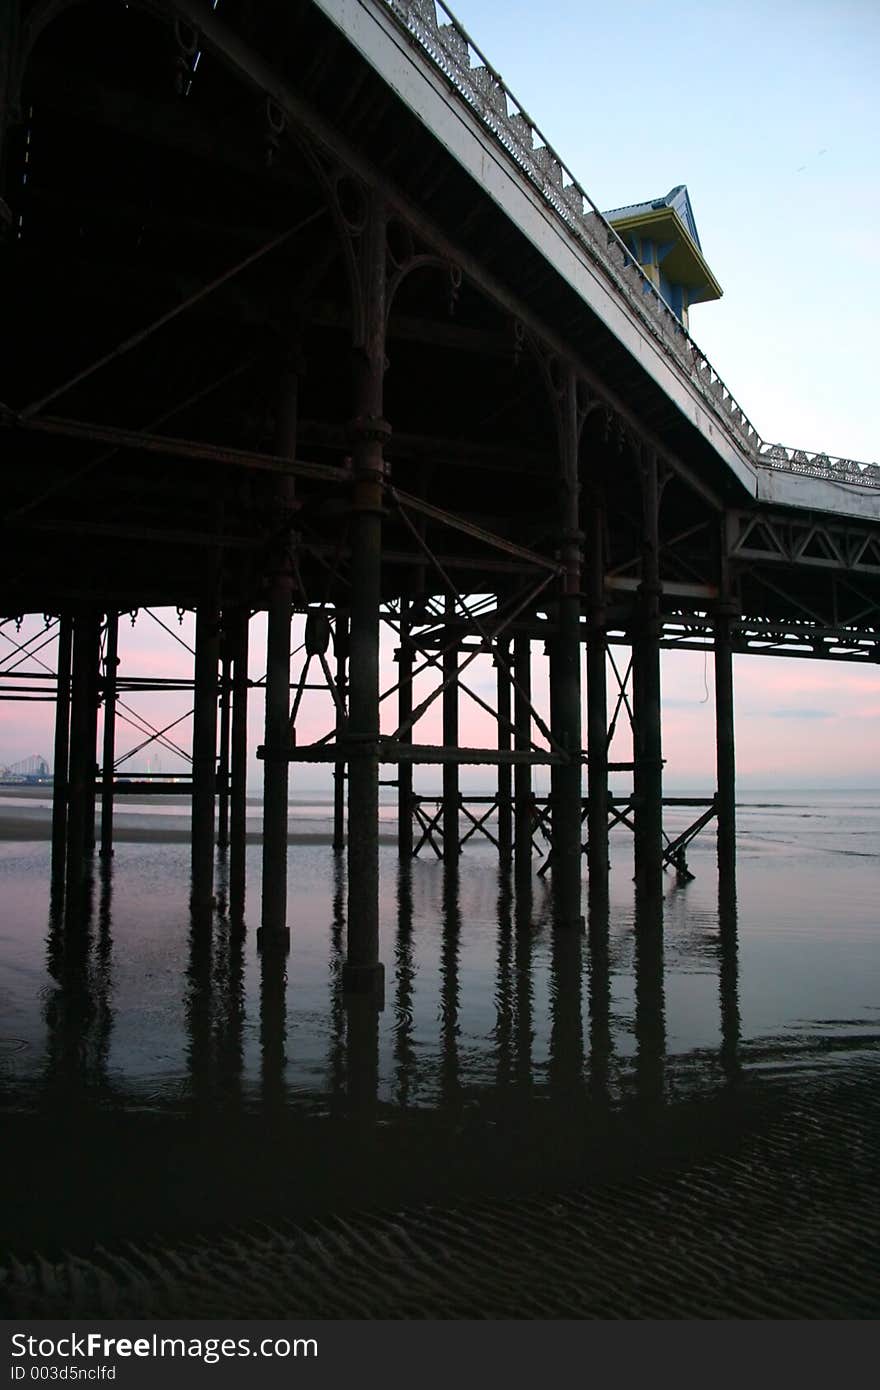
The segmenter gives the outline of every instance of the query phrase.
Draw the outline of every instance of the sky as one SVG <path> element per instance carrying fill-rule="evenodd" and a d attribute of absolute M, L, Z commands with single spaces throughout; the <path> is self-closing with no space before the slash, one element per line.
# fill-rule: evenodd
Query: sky
<path fill-rule="evenodd" d="M 875 462 L 880 457 L 874 376 L 880 305 L 880 139 L 880 5 L 874 0 L 787 0 L 607 5 L 578 0 L 456 0 L 455 14 L 601 209 L 653 198 L 684 182 L 689 190 L 704 253 L 724 291 L 722 300 L 692 309 L 690 330 L 762 436 L 771 441 Z M 737 762 L 740 789 L 880 786 L 880 667 L 742 656 L 735 658 Z M 666 787 L 709 791 L 714 784 L 713 662 L 698 653 L 663 653 Z M 123 673 L 190 674 L 192 657 L 143 612 L 133 628 L 123 619 Z M 39 751 L 51 757 L 51 705 L 0 704 L 0 765 Z M 332 720 L 328 704 L 306 698 L 299 741 L 324 734 Z M 130 703 L 159 723 L 186 708 L 177 696 L 132 697 Z M 462 702 L 462 742 L 495 741 L 487 716 Z M 254 619 L 252 676 L 261 677 L 263 616 Z M 251 713 L 251 749 L 261 741 L 262 699 L 255 691 Z M 475 662 L 474 688 L 490 699 L 494 675 Z M 296 775 L 292 791 L 320 786 L 319 773 L 311 768 Z M 545 662 L 536 658 L 536 704 L 544 700 Z M 259 792 L 262 771 L 252 756 L 249 790 Z M 383 661 L 383 679 L 393 681 L 390 640 Z M 436 710 L 418 736 L 434 742 Z M 183 764 L 162 752 L 160 770 L 171 772 Z M 8 627 L 0 630 L 0 657 L 10 649 Z M 463 785 L 480 786 L 486 775 L 468 773 Z M 190 615 L 178 632 L 191 641 Z M 28 619 L 22 637 L 43 623 Z M 160 615 L 177 630 L 174 612 Z M 41 654 L 52 664 L 54 645 Z"/>

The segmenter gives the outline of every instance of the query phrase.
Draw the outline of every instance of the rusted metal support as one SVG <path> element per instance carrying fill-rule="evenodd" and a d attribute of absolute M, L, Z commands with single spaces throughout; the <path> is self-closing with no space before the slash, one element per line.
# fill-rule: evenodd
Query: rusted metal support
<path fill-rule="evenodd" d="M 229 887 L 230 907 L 234 919 L 240 919 L 243 913 L 246 888 L 247 741 L 248 737 L 248 702 L 249 690 L 248 675 L 249 609 L 243 608 L 235 611 L 230 623 L 230 642 L 232 658 L 232 667 L 230 755 L 230 816 Z"/>
<path fill-rule="evenodd" d="M 66 856 L 68 797 L 68 771 L 70 740 L 71 663 L 73 629 L 73 620 L 69 614 L 62 614 L 59 618 L 53 774 L 51 876 L 53 898 L 57 898 L 63 893 Z"/>
<path fill-rule="evenodd" d="M 261 946 L 288 947 L 287 901 L 288 816 L 290 725 L 290 660 L 293 577 L 291 531 L 295 498 L 292 478 L 281 479 L 273 496 L 274 521 L 278 538 L 275 565 L 267 607 L 267 664 L 265 706 L 261 927 L 258 939 Z M 292 357 L 283 364 L 278 399 L 275 448 L 279 456 L 295 458 L 298 391 L 298 374 Z"/>
<path fill-rule="evenodd" d="M 194 911 L 201 912 L 213 906 L 214 840 L 217 743 L 217 712 L 219 644 L 219 615 L 216 603 L 206 600 L 196 610 L 193 727 L 192 746 L 192 781 L 191 904 Z"/>
<path fill-rule="evenodd" d="M 113 855 L 113 818 L 115 739 L 118 655 L 118 612 L 107 613 L 104 664 L 103 700 L 102 788 L 101 799 L 101 857 L 108 858 Z"/>
<path fill-rule="evenodd" d="M 449 865 L 457 861 L 460 851 L 460 789 L 459 766 L 455 761 L 444 763 L 442 778 L 443 804 L 442 828 L 444 861 Z M 442 670 L 444 685 L 442 700 L 442 717 L 443 747 L 448 748 L 457 748 L 459 741 L 459 697 L 458 674 L 459 652 L 456 644 L 443 651 Z M 455 617 L 455 599 L 447 594 L 445 601 L 445 614 L 447 621 Z"/>
<path fill-rule="evenodd" d="M 89 853 L 94 843 L 94 806 L 96 770 L 97 714 L 97 692 L 100 636 L 100 623 L 97 614 L 89 609 L 76 613 L 73 625 L 73 655 L 71 689 L 70 747 L 68 787 L 66 881 L 65 912 L 68 917 L 76 917 L 82 907 L 84 887 L 87 883 Z"/>
<path fill-rule="evenodd" d="M 413 652 L 411 640 L 411 626 L 408 619 L 408 600 L 403 600 L 402 614 L 400 628 L 400 644 L 396 656 L 398 667 L 398 727 L 403 727 L 406 731 L 400 735 L 400 742 L 412 744 L 412 729 L 407 727 L 412 716 L 413 704 L 412 676 L 413 672 Z M 407 861 L 413 856 L 413 780 L 412 763 L 402 761 L 398 766 L 398 852 L 401 860 Z"/>
<path fill-rule="evenodd" d="M 650 448 L 643 448 L 641 459 L 643 518 L 643 546 L 642 579 L 638 597 L 633 645 L 635 841 L 635 875 L 637 887 L 647 895 L 660 894 L 662 863 L 662 762 L 660 656 L 659 640 L 661 635 L 659 553 L 659 489 L 657 456 Z"/>
<path fill-rule="evenodd" d="M 348 614 L 340 609 L 336 617 L 335 633 L 336 683 L 340 704 L 346 709 L 348 646 Z M 337 760 L 334 766 L 334 813 L 333 850 L 340 853 L 345 847 L 345 797 L 346 765 L 344 760 Z M 338 743 L 345 737 L 345 724 L 340 710 L 337 706 L 336 727 L 336 738 Z"/>
<path fill-rule="evenodd" d="M 719 873 L 723 879 L 732 879 L 735 873 L 736 846 L 734 698 L 733 677 L 733 621 L 739 611 L 732 599 L 729 554 L 733 544 L 731 534 L 735 522 L 728 518 L 720 527 L 719 588 L 720 596 L 713 618 L 714 642 L 716 732 L 716 766 L 717 846 Z"/>
<path fill-rule="evenodd" d="M 587 692 L 588 807 L 587 816 L 587 843 L 590 904 L 598 915 L 608 892 L 609 853 L 608 840 L 608 731 L 605 608 L 604 515 L 600 496 L 594 490 L 588 508 L 587 575 L 587 638 L 586 642 Z"/>
<path fill-rule="evenodd" d="M 217 848 L 227 850 L 229 842 L 230 760 L 231 711 L 231 643 L 227 613 L 223 611 L 220 640 L 219 737 L 219 749 L 217 779 Z"/>
<path fill-rule="evenodd" d="M 564 566 L 557 606 L 557 628 L 550 644 L 550 670 L 552 733 L 566 755 L 566 761 L 551 769 L 554 922 L 558 926 L 583 927 L 581 882 L 582 750 L 580 619 L 581 548 L 583 538 L 579 529 L 578 436 L 577 380 L 572 368 L 568 368 L 560 404 L 560 466 L 561 476 L 560 549 Z"/>
<path fill-rule="evenodd" d="M 502 640 L 499 644 L 499 656 L 495 661 L 497 684 L 497 742 L 499 750 L 509 750 L 511 746 L 512 727 L 511 720 L 511 699 L 512 691 L 510 661 L 510 641 Z M 513 777 L 511 764 L 499 763 L 497 778 L 498 837 L 499 853 L 502 863 L 509 863 L 512 853 L 512 795 Z"/>
<path fill-rule="evenodd" d="M 350 688 L 349 745 L 356 747 L 349 765 L 349 819 L 358 832 L 348 837 L 348 879 L 347 954 L 343 969 L 343 991 L 384 1000 L 384 971 L 379 959 L 378 744 L 380 725 L 379 694 L 379 611 L 381 602 L 383 447 L 390 430 L 382 417 L 385 356 L 386 212 L 384 201 L 375 193 L 370 193 L 361 249 L 362 337 L 356 352 L 356 418 L 353 425 L 354 443 L 351 533 Z"/>
<path fill-rule="evenodd" d="M 532 769 L 527 762 L 515 764 L 514 779 L 514 822 L 515 865 L 518 882 L 522 875 L 530 875 L 532 851 Z M 531 717 L 531 642 L 528 635 L 517 633 L 514 639 L 514 735 L 515 749 L 524 752 L 530 749 Z"/>
<path fill-rule="evenodd" d="M 719 871 L 729 874 L 734 870 L 736 852 L 734 704 L 731 618 L 727 613 L 717 613 L 715 621 L 715 641 L 714 648 L 715 682 L 716 742 L 718 838 L 717 839 Z"/>
<path fill-rule="evenodd" d="M 12 218 L 6 199 L 9 193 L 9 178 L 7 174 L 7 141 L 13 113 L 12 102 L 13 71 L 16 63 L 20 29 L 22 5 L 16 0 L 0 0 L 0 235 L 7 231 Z"/>

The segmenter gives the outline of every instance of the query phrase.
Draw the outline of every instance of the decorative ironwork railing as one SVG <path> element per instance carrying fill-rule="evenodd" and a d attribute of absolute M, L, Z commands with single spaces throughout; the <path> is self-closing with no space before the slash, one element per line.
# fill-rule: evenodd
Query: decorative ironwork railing
<path fill-rule="evenodd" d="M 678 364 L 753 463 L 769 468 L 811 475 L 852 485 L 880 488 L 880 466 L 766 443 L 670 306 L 628 250 L 617 233 L 457 19 L 442 0 L 379 0 L 435 65 L 500 144 L 638 316 L 651 335 Z"/>

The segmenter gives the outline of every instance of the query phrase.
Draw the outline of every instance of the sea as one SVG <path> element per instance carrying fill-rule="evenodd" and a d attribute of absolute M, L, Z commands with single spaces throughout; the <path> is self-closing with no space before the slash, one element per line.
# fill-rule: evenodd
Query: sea
<path fill-rule="evenodd" d="M 347 905 L 345 859 L 328 844 L 331 809 L 323 796 L 291 803 L 289 866 L 289 955 L 258 950 L 260 846 L 248 845 L 248 896 L 243 922 L 229 917 L 223 856 L 218 855 L 216 910 L 211 924 L 191 922 L 188 905 L 188 846 L 158 832 L 180 826 L 185 804 L 126 804 L 118 821 L 131 834 L 95 872 L 90 920 L 73 932 L 52 912 L 46 839 L 0 841 L 0 1100 L 4 1114 L 2 1239 L 16 1260 L 56 1260 L 145 1240 L 175 1243 L 259 1221 L 307 1224 L 346 1213 L 448 1207 L 665 1181 L 664 1174 L 725 1162 L 765 1165 L 745 1152 L 785 1119 L 786 1134 L 850 1132 L 845 1161 L 868 1163 L 865 1134 L 851 1132 L 880 1079 L 880 790 L 740 793 L 736 878 L 719 883 L 712 826 L 689 847 L 690 881 L 667 874 L 660 904 L 637 903 L 632 883 L 632 838 L 623 826 L 612 831 L 610 906 L 589 916 L 583 933 L 553 929 L 548 882 L 536 872 L 515 882 L 486 838 L 469 839 L 454 871 L 425 847 L 417 859 L 401 864 L 391 839 L 393 806 L 382 807 L 389 833 L 380 846 L 384 1007 L 347 1007 L 340 991 Z M 803 1139 L 793 1137 L 782 1186 L 808 1191 L 817 1171 L 844 1162 L 838 1151 L 802 1171 Z M 664 827 L 674 837 L 698 812 L 669 806 Z M 0 794 L 0 818 L 14 816 L 21 836 L 22 799 Z M 27 816 L 49 813 L 38 794 L 27 802 Z"/>

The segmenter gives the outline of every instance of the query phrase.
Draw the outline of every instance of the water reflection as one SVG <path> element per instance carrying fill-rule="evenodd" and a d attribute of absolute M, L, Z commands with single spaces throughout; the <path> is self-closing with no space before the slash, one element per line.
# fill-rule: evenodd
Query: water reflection
<path fill-rule="evenodd" d="M 461 1101 L 458 1046 L 460 1030 L 459 1021 L 459 961 L 461 924 L 459 895 L 460 877 L 458 862 L 452 861 L 443 864 L 443 905 L 440 974 L 441 985 L 440 1014 L 441 1041 L 440 1094 L 442 1107 L 451 1111 L 458 1110 Z"/>
<path fill-rule="evenodd" d="M 609 930 L 610 925 L 607 893 L 590 898 L 588 921 L 589 1062 L 587 1073 L 587 1084 L 589 1096 L 593 1105 L 603 1110 L 610 1101 L 610 1063 L 612 1050 Z"/>
<path fill-rule="evenodd" d="M 474 1171 L 540 1171 L 542 1153 L 574 1178 L 612 1134 L 623 1106 L 637 1111 L 646 1125 L 677 1102 L 669 1081 L 666 970 L 688 968 L 714 974 L 718 1045 L 690 1056 L 688 1065 L 705 1092 L 740 1085 L 742 1075 L 736 891 L 728 879 L 717 894 L 717 913 L 689 914 L 681 899 L 636 898 L 628 915 L 596 896 L 590 903 L 587 933 L 553 928 L 542 883 L 493 864 L 479 875 L 464 861 L 428 872 L 395 860 L 393 913 L 386 957 L 392 1005 L 385 1014 L 368 999 L 347 998 L 342 991 L 346 901 L 345 856 L 321 867 L 326 924 L 304 942 L 294 917 L 292 953 L 255 948 L 242 920 L 231 916 L 221 864 L 215 912 L 191 915 L 173 996 L 184 1071 L 151 1083 L 150 1104 L 168 1123 L 193 1122 L 204 1146 L 210 1133 L 231 1145 L 213 1184 L 216 1194 L 238 1164 L 236 1184 L 254 1162 L 283 1192 L 294 1173 L 305 1194 L 349 1181 L 360 1152 L 371 1184 L 382 1182 L 389 1145 L 408 1145 L 427 1123 L 438 1128 L 414 1161 L 397 1155 L 401 1176 L 449 1182 L 441 1157 L 454 1144 L 469 1145 L 467 1163 L 452 1163 L 457 1180 Z M 114 992 L 143 988 L 143 966 L 130 960 L 132 932 L 115 941 L 112 860 L 106 860 L 94 885 L 92 916 L 74 920 L 52 909 L 45 948 L 52 986 L 45 997 L 46 1052 L 44 1096 L 50 1113 L 76 1124 L 88 1147 L 92 1112 L 111 1096 L 119 1113 L 137 1113 L 137 1092 L 126 1071 L 126 1010 L 117 1015 Z M 181 1202 L 204 1200 L 195 1155 L 182 1141 Z M 166 1025 L 174 1010 L 139 1017 L 141 1055 L 164 1040 L 148 1031 Z M 167 953 L 176 923 L 167 921 L 159 950 Z M 332 1138 L 315 1139 L 318 1124 L 330 1119 Z M 248 1149 L 253 1122 L 260 1142 L 256 1156 Z M 230 1210 L 249 1197 L 235 1190 Z M 664 945 L 664 905 L 671 945 Z M 181 1116 L 181 1080 L 187 1104 Z"/>
<path fill-rule="evenodd" d="M 532 952 L 533 943 L 531 875 L 520 874 L 517 881 L 514 910 L 515 932 L 515 967 L 516 973 L 514 1039 L 515 1055 L 515 1080 L 518 1088 L 524 1093 L 532 1084 L 533 1005 Z"/>
<path fill-rule="evenodd" d="M 666 1046 L 664 975 L 663 897 L 637 892 L 635 904 L 635 1000 L 636 1078 L 639 1100 L 650 1103 L 662 1101 L 664 1093 Z"/>
<path fill-rule="evenodd" d="M 112 881 L 109 863 L 103 861 L 101 871 L 97 913 L 94 917 L 94 880 L 89 874 L 78 913 L 66 912 L 56 899 L 52 904 L 47 935 L 47 968 L 55 986 L 47 992 L 44 1012 L 47 1034 L 45 1082 L 53 1103 L 65 1111 L 75 1108 L 82 1096 L 99 1096 L 108 1086 L 108 1060 L 113 1027 L 112 926 L 111 919 Z"/>
<path fill-rule="evenodd" d="M 515 994 L 514 961 L 513 896 L 509 870 L 502 866 L 499 871 L 497 954 L 497 964 L 495 997 L 496 1019 L 492 1034 L 496 1054 L 495 1083 L 501 1089 L 506 1089 L 511 1083 L 513 1075 L 513 1049 Z"/>
<path fill-rule="evenodd" d="M 740 1059 L 741 1021 L 739 1001 L 739 975 L 736 884 L 733 873 L 723 873 L 719 879 L 718 907 L 719 947 L 719 993 L 722 1042 L 720 1060 L 725 1079 L 732 1085 L 738 1080 L 741 1068 Z"/>
<path fill-rule="evenodd" d="M 416 973 L 413 932 L 412 858 L 401 858 L 397 868 L 397 921 L 395 947 L 396 988 L 394 998 L 394 1049 L 395 1071 L 394 1102 L 402 1109 L 407 1109 L 412 1095 L 416 1056 L 413 1038 L 414 1030 L 413 992 Z"/>

